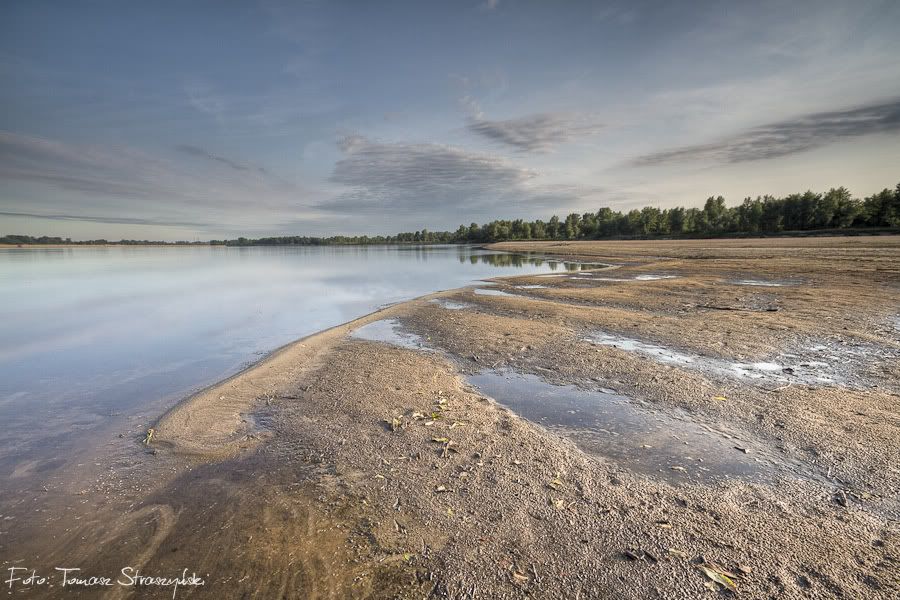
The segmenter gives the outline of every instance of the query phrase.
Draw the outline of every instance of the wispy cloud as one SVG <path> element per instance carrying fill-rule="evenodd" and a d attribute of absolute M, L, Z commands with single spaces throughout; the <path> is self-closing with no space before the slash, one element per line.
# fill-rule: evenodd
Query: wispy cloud
<path fill-rule="evenodd" d="M 201 147 L 192 145 L 183 144 L 176 146 L 177 150 L 186 154 L 197 157 L 206 159 L 223 164 L 237 171 L 256 171 L 264 174 L 268 173 L 265 168 L 251 165 L 233 160 L 213 153 Z"/>
<path fill-rule="evenodd" d="M 58 141 L 0 131 L 0 179 L 25 181 L 52 185 L 63 189 L 96 194 L 145 198 L 160 191 L 160 184 L 156 178 L 163 168 L 160 162 L 142 153 L 120 148 L 113 151 L 95 146 L 65 144 Z M 143 177 L 134 177 L 134 173 L 141 173 Z"/>
<path fill-rule="evenodd" d="M 694 145 L 643 155 L 634 160 L 633 164 L 639 166 L 652 166 L 685 161 L 709 161 L 723 163 L 736 163 L 781 157 L 821 147 L 845 139 L 880 133 L 900 133 L 900 98 L 890 100 L 850 109 L 817 113 L 753 128 L 733 136 L 712 143 Z"/>
<path fill-rule="evenodd" d="M 512 191 L 521 191 L 523 186 L 538 174 L 495 156 L 467 151 L 458 147 L 428 143 L 382 143 L 359 136 L 351 136 L 341 140 L 339 146 L 345 155 L 335 165 L 330 181 L 351 189 L 333 201 L 320 206 L 332 210 L 383 210 L 404 211 L 412 209 L 430 209 L 446 211 L 472 207 Z"/>
<path fill-rule="evenodd" d="M 221 95 L 215 93 L 209 85 L 199 82 L 192 82 L 184 86 L 184 91 L 187 97 L 188 103 L 195 109 L 200 112 L 211 116 L 220 121 L 224 118 L 226 107 L 225 101 Z"/>
<path fill-rule="evenodd" d="M 46 193 L 45 189 L 35 188 L 28 210 L 0 204 L 9 216 L 29 216 L 108 223 L 174 225 L 199 227 L 204 224 L 220 229 L 239 224 L 247 228 L 260 224 L 274 225 L 303 216 L 316 217 L 309 207 L 316 193 L 262 172 L 259 168 L 209 153 L 202 148 L 191 146 L 180 147 L 180 151 L 226 167 L 217 171 L 206 168 L 193 168 L 127 148 L 80 145 L 0 131 L 0 182 L 16 182 L 46 186 L 69 193 Z"/>
<path fill-rule="evenodd" d="M 562 113 L 541 113 L 508 120 L 486 120 L 477 114 L 471 118 L 468 126 L 469 130 L 489 139 L 512 147 L 520 151 L 533 152 L 547 152 L 562 144 L 581 137 L 593 135 L 599 132 L 603 127 L 591 116 Z"/>
<path fill-rule="evenodd" d="M 545 181 L 537 171 L 521 167 L 503 158 L 452 146 L 430 143 L 387 143 L 374 141 L 362 136 L 348 136 L 338 143 L 345 156 L 335 165 L 331 181 L 348 189 L 328 202 L 316 207 L 337 213 L 390 215 L 394 220 L 394 228 L 420 225 L 426 221 L 434 227 L 449 226 L 458 221 L 515 216 L 528 217 L 543 217 L 552 213 L 563 214 L 575 210 L 586 201 L 592 203 L 608 195 L 607 190 L 588 184 L 574 184 Z"/>
<path fill-rule="evenodd" d="M 109 224 L 145 225 L 187 227 L 203 228 L 209 225 L 208 223 L 174 220 L 168 220 L 164 218 L 145 218 L 111 217 L 92 215 L 58 214 L 50 214 L 25 212 L 0 211 L 0 216 L 33 218 L 62 221 L 71 221 L 88 222 Z"/>
<path fill-rule="evenodd" d="M 583 137 L 594 135 L 601 131 L 603 126 L 594 115 L 568 112 L 551 112 L 537 113 L 504 120 L 492 120 L 487 118 L 472 90 L 473 86 L 482 89 L 505 89 L 507 85 L 505 78 L 502 73 L 482 73 L 476 81 L 468 77 L 454 76 L 450 79 L 462 92 L 458 100 L 460 106 L 468 115 L 468 130 L 492 141 L 515 149 L 521 152 L 548 152 L 565 143 Z"/>

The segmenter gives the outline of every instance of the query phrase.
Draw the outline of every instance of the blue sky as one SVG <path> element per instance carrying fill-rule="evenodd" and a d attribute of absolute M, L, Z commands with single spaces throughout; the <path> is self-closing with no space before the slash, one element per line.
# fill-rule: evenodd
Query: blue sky
<path fill-rule="evenodd" d="M 3 2 L 0 19 L 0 232 L 110 238 L 193 239 L 280 234 L 381 233 L 420 229 L 454 229 L 458 224 L 504 217 L 540 217 L 614 207 L 697 205 L 714 193 L 738 203 L 744 196 L 846 185 L 860 196 L 900 182 L 900 4 L 894 1 L 816 2 L 534 2 L 510 0 L 435 2 L 46 2 Z"/>

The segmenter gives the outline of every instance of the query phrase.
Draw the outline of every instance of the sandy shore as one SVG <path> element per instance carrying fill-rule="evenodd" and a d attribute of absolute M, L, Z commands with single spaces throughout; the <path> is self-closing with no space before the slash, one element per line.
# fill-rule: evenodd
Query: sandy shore
<path fill-rule="evenodd" d="M 900 504 L 900 238 L 896 237 L 495 245 L 497 249 L 554 253 L 606 264 L 586 271 L 495 280 L 492 296 L 468 287 L 404 303 L 289 345 L 258 365 L 187 400 L 160 419 L 143 474 L 159 483 L 89 539 L 105 549 L 80 555 L 85 570 L 105 570 L 134 555 L 148 572 L 180 572 L 183 567 L 208 575 L 207 586 L 184 591 L 184 597 L 249 598 L 426 598 L 699 598 L 727 594 L 727 581 L 750 598 L 896 598 Z M 352 331 L 391 318 L 406 346 L 352 337 Z M 553 412 L 551 402 L 516 405 L 521 400 L 561 390 L 582 402 L 577 409 Z M 611 402 L 601 425 L 588 413 Z"/>

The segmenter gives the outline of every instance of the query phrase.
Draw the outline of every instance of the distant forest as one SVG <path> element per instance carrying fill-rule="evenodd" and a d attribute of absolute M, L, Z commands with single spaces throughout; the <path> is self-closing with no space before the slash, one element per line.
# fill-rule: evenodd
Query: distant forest
<path fill-rule="evenodd" d="M 236 246 L 265 245 L 327 245 L 425 243 L 481 243 L 512 240 L 559 240 L 653 238 L 658 237 L 707 237 L 775 234 L 793 232 L 856 230 L 870 228 L 900 228 L 900 183 L 892 190 L 887 188 L 864 199 L 855 199 L 845 187 L 834 188 L 824 193 L 807 192 L 779 198 L 768 196 L 745 199 L 740 205 L 727 207 L 723 196 L 709 197 L 702 209 L 677 207 L 668 209 L 646 207 L 624 213 L 605 207 L 595 213 L 571 214 L 562 219 L 554 215 L 548 221 L 498 220 L 483 224 L 462 225 L 455 231 L 432 232 L 426 229 L 386 236 L 334 236 L 328 237 L 288 236 L 253 239 L 241 237 L 233 240 L 212 240 L 208 242 L 174 242 L 178 245 L 213 245 Z M 0 238 L 2 244 L 114 244 L 131 245 L 161 243 L 135 240 L 112 242 L 97 240 L 74 242 L 67 238 L 8 235 Z"/>

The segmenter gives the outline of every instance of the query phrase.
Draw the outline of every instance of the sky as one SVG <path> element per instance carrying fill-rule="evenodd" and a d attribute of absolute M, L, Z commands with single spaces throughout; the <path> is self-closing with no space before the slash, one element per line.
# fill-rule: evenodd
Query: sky
<path fill-rule="evenodd" d="M 895 0 L 730 2 L 458 0 L 454 1 L 183 1 L 177 2 L 5 0 L 0 7 L 0 234 L 56 235 L 78 239 L 198 240 L 275 235 L 382 234 L 421 229 L 442 230 L 498 218 L 541 218 L 608 207 L 624 211 L 645 206 L 700 206 L 708 196 L 722 194 L 732 204 L 748 196 L 848 187 L 858 198 L 900 183 L 900 3 Z"/>

